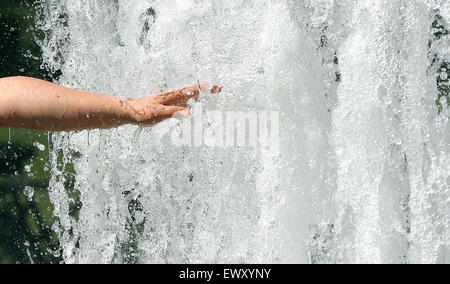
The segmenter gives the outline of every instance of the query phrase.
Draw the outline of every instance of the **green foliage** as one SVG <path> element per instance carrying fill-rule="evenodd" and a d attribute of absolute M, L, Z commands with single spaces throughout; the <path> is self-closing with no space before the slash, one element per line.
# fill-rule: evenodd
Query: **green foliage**
<path fill-rule="evenodd" d="M 57 263 L 61 262 L 58 240 L 51 227 L 55 221 L 52 213 L 53 207 L 49 199 L 47 190 L 50 176 L 49 171 L 48 157 L 47 134 L 42 132 L 26 130 L 12 129 L 10 139 L 9 130 L 0 128 L 0 263 Z M 42 63 L 40 49 L 35 42 L 34 38 L 35 14 L 34 0 L 1 0 L 0 11 L 0 77 L 23 75 L 49 80 L 52 75 L 40 68 Z M 34 195 L 30 199 L 24 193 L 25 186 L 34 188 Z"/>
<path fill-rule="evenodd" d="M 48 147 L 42 152 L 42 145 L 46 145 L 46 134 L 27 130 L 13 130 L 11 137 L 11 143 L 9 143 L 9 131 L 1 128 L 0 135 L 0 170 L 0 263 L 57 263 L 61 261 L 59 257 L 59 245 L 58 240 L 51 228 L 54 222 L 53 207 L 49 199 L 47 188 L 49 179 L 48 162 Z M 35 194 L 30 198 L 24 193 L 25 187 L 32 188 Z M 38 142 L 40 147 L 36 146 Z"/>
<path fill-rule="evenodd" d="M 433 65 L 439 66 L 438 71 L 439 75 L 437 78 L 438 97 L 436 101 L 440 112 L 446 107 L 450 106 L 450 62 L 446 61 L 442 61 L 437 54 L 433 54 Z M 450 32 L 446 28 L 443 18 L 439 15 L 437 15 L 434 20 L 432 24 L 432 31 L 433 41 L 437 41 L 449 36 Z M 430 46 L 431 48 L 431 41 Z"/>

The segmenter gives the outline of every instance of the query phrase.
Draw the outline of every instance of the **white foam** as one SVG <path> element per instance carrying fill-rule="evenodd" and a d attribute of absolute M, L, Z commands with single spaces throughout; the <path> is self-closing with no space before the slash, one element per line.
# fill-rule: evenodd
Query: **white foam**
<path fill-rule="evenodd" d="M 45 61 L 51 70 L 62 69 L 62 85 L 135 98 L 204 81 L 222 85 L 225 92 L 214 100 L 203 97 L 191 112 L 195 120 L 202 107 L 218 110 L 280 111 L 280 153 L 257 148 L 176 147 L 171 144 L 171 133 L 179 124 L 171 120 L 149 130 L 127 125 L 117 130 L 97 131 L 87 132 L 53 135 L 51 197 L 59 223 L 54 229 L 58 231 L 66 262 L 225 263 L 293 262 L 432 263 L 450 261 L 449 130 L 447 109 L 438 114 L 436 78 L 441 74 L 436 62 L 448 61 L 448 38 L 436 39 L 430 34 L 432 21 L 436 13 L 448 20 L 448 3 L 444 1 L 310 1 L 229 1 L 214 0 L 62 1 L 48 0 L 41 29 L 52 31 L 42 43 Z M 77 173 L 75 190 L 79 191 L 82 204 L 79 220 L 69 214 L 69 205 L 74 202 L 64 188 L 64 169 L 57 165 L 58 155 L 67 163 L 73 162 Z M 74 159 L 70 150 L 80 151 L 81 158 Z M 61 13 L 68 19 L 67 26 L 61 23 Z M 433 66 L 430 55 L 434 52 L 438 57 Z"/>

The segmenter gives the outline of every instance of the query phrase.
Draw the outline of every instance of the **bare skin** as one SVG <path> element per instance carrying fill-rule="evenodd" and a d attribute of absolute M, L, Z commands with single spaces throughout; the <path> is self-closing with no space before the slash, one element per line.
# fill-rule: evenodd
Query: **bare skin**
<path fill-rule="evenodd" d="M 193 86 L 178 90 L 166 92 L 142 99 L 123 99 L 102 94 L 89 93 L 71 89 L 37 79 L 25 77 L 11 77 L 0 79 L 0 127 L 25 128 L 48 131 L 75 131 L 91 129 L 105 129 L 117 127 L 127 124 L 137 124 L 147 126 L 151 126 L 170 118 L 183 118 L 190 114 L 187 103 L 190 98 L 197 100 L 199 95 L 199 86 Z M 219 93 L 222 89 L 216 86 L 209 91 L 213 93 Z M 208 84 L 201 85 L 202 91 L 206 91 Z"/>

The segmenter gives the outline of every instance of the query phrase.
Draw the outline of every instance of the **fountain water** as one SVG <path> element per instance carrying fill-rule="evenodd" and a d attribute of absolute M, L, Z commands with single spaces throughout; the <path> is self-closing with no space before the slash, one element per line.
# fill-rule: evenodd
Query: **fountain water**
<path fill-rule="evenodd" d="M 201 117 L 205 108 L 226 111 L 279 111 L 280 150 L 252 147 L 174 146 L 171 136 L 187 122 L 168 121 L 150 130 L 128 125 L 116 130 L 52 134 L 52 176 L 50 195 L 58 222 L 53 228 L 59 235 L 65 263 L 245 263 L 278 262 L 347 263 L 450 263 L 450 142 L 447 104 L 449 47 L 450 2 L 445 0 L 359 0 L 270 0 L 258 1 L 218 0 L 138 0 L 41 0 L 38 26 L 47 35 L 41 43 L 46 68 L 52 71 L 61 70 L 60 83 L 74 88 L 136 98 L 202 81 L 216 82 L 226 88 L 219 98 L 204 97 L 193 106 L 193 119 Z M 74 189 L 66 186 L 72 163 L 76 169 Z M 211 129 L 211 121 L 203 119 L 203 129 Z"/>

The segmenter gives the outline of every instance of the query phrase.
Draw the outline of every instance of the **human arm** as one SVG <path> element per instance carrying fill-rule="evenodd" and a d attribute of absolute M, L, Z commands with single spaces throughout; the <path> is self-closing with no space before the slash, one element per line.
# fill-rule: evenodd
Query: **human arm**
<path fill-rule="evenodd" d="M 172 117 L 177 114 L 182 117 L 188 115 L 187 101 L 191 98 L 197 99 L 199 92 L 199 87 L 195 86 L 168 92 L 142 99 L 124 99 L 101 94 L 90 93 L 71 89 L 37 79 L 25 77 L 11 77 L 0 79 L 0 127 L 27 128 L 48 131 L 73 131 L 99 128 L 104 129 L 117 127 L 126 124 L 138 124 L 150 126 Z M 215 87 L 210 92 L 218 92 L 219 88 Z M 205 83 L 201 88 L 207 88 Z"/>

